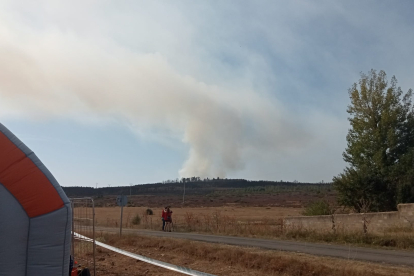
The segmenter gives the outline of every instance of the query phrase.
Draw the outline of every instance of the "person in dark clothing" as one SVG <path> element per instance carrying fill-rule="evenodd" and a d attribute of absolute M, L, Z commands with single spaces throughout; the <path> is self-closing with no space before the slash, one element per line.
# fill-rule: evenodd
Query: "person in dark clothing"
<path fill-rule="evenodd" d="M 167 218 L 166 222 L 170 222 L 171 224 L 172 220 L 172 213 L 174 213 L 170 210 L 170 206 L 168 206 L 167 209 Z"/>

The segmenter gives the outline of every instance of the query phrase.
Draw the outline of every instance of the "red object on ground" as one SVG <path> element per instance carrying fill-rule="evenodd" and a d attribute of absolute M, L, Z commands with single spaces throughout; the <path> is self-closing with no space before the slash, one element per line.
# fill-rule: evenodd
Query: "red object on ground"
<path fill-rule="evenodd" d="M 78 276 L 78 272 L 77 268 L 73 268 L 71 272 L 71 275 L 69 276 Z"/>

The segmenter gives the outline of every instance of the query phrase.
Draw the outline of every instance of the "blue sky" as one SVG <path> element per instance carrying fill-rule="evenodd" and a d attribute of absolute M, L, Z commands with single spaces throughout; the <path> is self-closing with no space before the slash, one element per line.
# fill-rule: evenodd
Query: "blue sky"
<path fill-rule="evenodd" d="M 359 73 L 374 69 L 386 71 L 389 76 L 395 75 L 404 91 L 413 87 L 414 21 L 411 12 L 414 8 L 413 1 L 133 1 L 37 1 L 6 1 L 0 2 L 0 121 L 29 146 L 49 168 L 62 185 L 102 186 L 146 183 L 191 176 L 301 181 L 312 182 L 329 181 L 343 170 L 342 152 L 346 148 L 348 89 L 359 77 Z"/>

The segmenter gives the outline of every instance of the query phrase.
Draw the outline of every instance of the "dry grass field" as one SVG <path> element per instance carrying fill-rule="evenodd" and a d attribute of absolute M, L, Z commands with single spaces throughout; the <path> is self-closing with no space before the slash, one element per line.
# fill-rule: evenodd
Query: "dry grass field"
<path fill-rule="evenodd" d="M 294 216 L 298 215 L 302 212 L 302 208 L 280 207 L 245 207 L 229 205 L 225 207 L 215 207 L 173 208 L 173 218 L 175 231 L 188 232 L 198 232 L 227 235 L 272 237 L 277 233 L 281 232 L 281 219 L 286 216 Z M 123 222 L 123 227 L 128 228 L 136 228 L 157 230 L 161 230 L 162 226 L 161 216 L 162 208 L 152 208 L 153 215 L 148 215 L 146 207 L 124 207 Z M 120 219 L 120 207 L 95 208 L 97 226 L 115 227 L 119 227 Z"/>
<path fill-rule="evenodd" d="M 379 276 L 384 275 L 400 275 L 404 276 L 413 275 L 412 268 L 399 267 L 308 255 L 288 252 L 273 251 L 182 240 L 132 235 L 124 235 L 121 239 L 120 236 L 97 231 L 98 240 L 134 253 L 170 263 L 217 275 L 321 275 Z M 278 223 L 282 217 L 300 215 L 303 209 L 287 207 L 246 207 L 229 205 L 221 207 L 172 208 L 176 231 L 192 231 L 212 234 L 288 238 L 301 240 L 365 244 L 369 246 L 375 245 L 384 246 L 383 242 L 395 241 L 400 243 L 384 245 L 405 248 L 408 240 L 414 240 L 411 232 L 405 232 L 405 236 L 401 234 L 402 229 L 396 229 L 395 233 L 387 233 L 388 236 L 376 237 L 367 235 L 350 237 L 337 235 L 323 235 L 319 233 L 300 232 L 292 233 L 288 236 L 283 234 Z M 133 275 L 182 275 L 129 258 L 107 250 L 98 248 L 97 259 L 98 275 L 126 276 Z M 124 207 L 124 227 L 133 228 L 141 228 L 157 230 L 161 230 L 161 214 L 162 208 L 152 208 L 153 215 L 147 215 L 147 207 Z M 119 227 L 120 207 L 104 207 L 95 209 L 96 215 L 97 226 Z M 133 223 L 137 215 L 140 219 L 138 224 Z M 389 239 L 389 235 L 393 235 L 393 239 Z"/>
<path fill-rule="evenodd" d="M 280 275 L 289 276 L 298 275 L 329 276 L 333 275 L 342 276 L 375 276 L 396 275 L 405 276 L 414 275 L 411 268 L 399 267 L 322 257 L 318 257 L 302 254 L 284 252 L 270 251 L 232 246 L 203 243 L 166 238 L 158 238 L 145 236 L 125 236 L 121 239 L 116 235 L 105 234 L 97 237 L 100 241 L 134 253 L 166 262 L 217 275 L 247 275 L 251 276 L 266 275 Z M 177 276 L 181 274 L 148 264 L 98 247 L 97 252 L 97 269 L 98 275 L 118 276 L 141 275 L 158 275 Z"/>
<path fill-rule="evenodd" d="M 201 219 L 202 217 L 209 216 L 219 215 L 223 217 L 229 217 L 244 223 L 251 222 L 251 223 L 263 221 L 276 221 L 281 218 L 287 216 L 295 216 L 300 215 L 303 209 L 301 208 L 279 207 L 250 207 L 232 206 L 230 205 L 226 207 L 202 207 L 172 208 L 174 221 L 177 225 L 184 221 L 186 217 L 191 214 L 196 217 Z M 104 226 L 119 226 L 121 207 L 103 207 L 101 208 L 95 208 L 96 218 L 97 225 Z M 123 226 L 128 227 L 133 227 L 132 220 L 137 214 L 142 218 L 147 215 L 146 210 L 149 208 L 143 207 L 124 207 L 123 214 Z M 154 215 L 150 216 L 154 224 L 155 223 L 160 224 L 162 208 L 151 208 Z"/>
<path fill-rule="evenodd" d="M 301 229 L 287 232 L 283 230 L 282 218 L 288 216 L 296 216 L 301 214 L 303 208 L 279 207 L 251 207 L 231 206 L 215 207 L 173 208 L 174 231 L 181 232 L 194 232 L 211 234 L 253 237 L 272 238 L 291 239 L 312 242 L 322 242 L 342 244 L 352 244 L 360 246 L 377 247 L 383 247 L 403 249 L 414 249 L 414 229 L 398 229 L 391 228 L 382 234 L 342 232 L 330 233 L 332 232 L 320 232 Z M 152 208 L 153 215 L 147 215 L 147 207 L 124 207 L 123 226 L 125 228 L 147 229 L 159 231 L 162 227 L 161 214 L 162 208 Z M 95 209 L 97 226 L 112 227 L 119 227 L 120 219 L 120 207 L 104 207 Z"/>

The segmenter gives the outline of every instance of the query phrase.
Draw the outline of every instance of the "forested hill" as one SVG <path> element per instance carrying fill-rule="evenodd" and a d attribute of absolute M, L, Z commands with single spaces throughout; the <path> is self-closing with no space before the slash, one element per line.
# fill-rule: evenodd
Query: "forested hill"
<path fill-rule="evenodd" d="M 197 177 L 191 178 L 184 178 L 180 180 L 171 180 L 160 183 L 135 185 L 131 186 L 124 186 L 97 188 L 87 187 L 63 187 L 63 189 L 69 197 L 82 196 L 80 197 L 89 196 L 118 195 L 156 195 L 167 194 L 172 195 L 174 194 L 179 195 L 183 194 L 185 185 L 185 193 L 189 195 L 200 195 L 229 190 L 239 190 L 247 193 L 268 192 L 298 191 L 301 190 L 305 191 L 325 189 L 329 189 L 333 186 L 329 183 L 307 183 L 276 181 L 252 181 L 241 179 L 201 179 Z"/>

